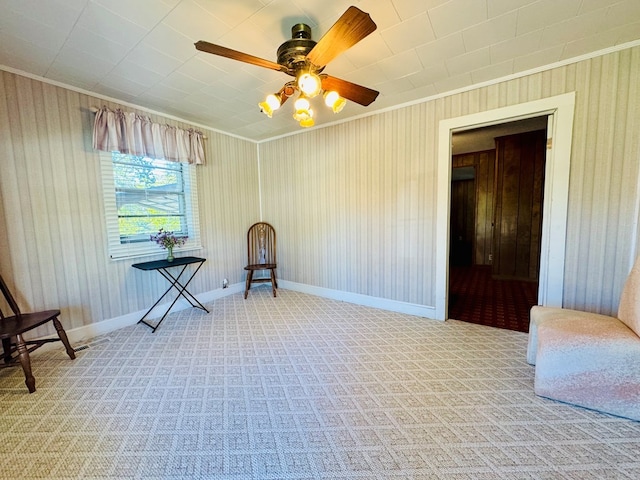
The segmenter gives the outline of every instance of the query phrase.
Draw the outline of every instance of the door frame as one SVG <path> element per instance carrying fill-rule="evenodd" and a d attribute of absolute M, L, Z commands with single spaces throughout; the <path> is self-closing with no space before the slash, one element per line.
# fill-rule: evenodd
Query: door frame
<path fill-rule="evenodd" d="M 545 176 L 538 304 L 561 307 L 563 302 L 566 232 L 570 164 L 575 96 L 575 91 L 561 95 L 469 115 L 442 120 L 439 124 L 439 136 L 437 173 L 436 249 L 435 256 L 436 270 L 435 289 L 435 319 L 446 320 L 448 315 L 449 250 L 452 141 L 452 133 L 523 119 L 548 115 L 549 121 Z"/>

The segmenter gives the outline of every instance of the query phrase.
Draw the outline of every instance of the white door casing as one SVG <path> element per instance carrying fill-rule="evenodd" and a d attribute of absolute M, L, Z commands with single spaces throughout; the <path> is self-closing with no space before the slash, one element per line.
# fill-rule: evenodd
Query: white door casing
<path fill-rule="evenodd" d="M 439 320 L 446 320 L 448 312 L 449 236 L 451 182 L 452 133 L 512 121 L 541 116 L 548 116 L 548 135 L 545 175 L 538 303 L 542 305 L 562 307 L 563 298 L 564 269 L 570 162 L 575 96 L 575 91 L 565 94 L 493 110 L 440 121 L 437 172 L 436 253 L 436 278 L 435 317 Z"/>

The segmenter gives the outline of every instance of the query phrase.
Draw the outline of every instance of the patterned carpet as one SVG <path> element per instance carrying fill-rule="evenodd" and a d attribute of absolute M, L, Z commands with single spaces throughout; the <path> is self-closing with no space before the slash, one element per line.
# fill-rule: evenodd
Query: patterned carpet
<path fill-rule="evenodd" d="M 94 340 L 71 362 L 61 349 L 34 355 L 33 362 L 38 391 L 28 395 L 19 369 L 0 369 L 0 479 L 129 479 L 581 479 L 640 479 L 640 423 L 618 418 L 536 397 L 533 393 L 533 368 L 525 363 L 526 334 L 456 321 L 438 322 L 282 290 L 276 299 L 265 286 L 252 289 L 246 301 L 238 293 L 210 304 L 210 315 L 195 308 L 169 315 L 155 334 L 143 324 L 128 327 Z"/>
<path fill-rule="evenodd" d="M 467 322 L 524 332 L 528 332 L 529 324 L 529 312 L 532 306 L 537 304 L 538 283 L 534 282 L 510 280 L 494 280 L 491 275 L 491 267 L 478 265 L 471 267 L 450 267 L 449 317 Z"/>

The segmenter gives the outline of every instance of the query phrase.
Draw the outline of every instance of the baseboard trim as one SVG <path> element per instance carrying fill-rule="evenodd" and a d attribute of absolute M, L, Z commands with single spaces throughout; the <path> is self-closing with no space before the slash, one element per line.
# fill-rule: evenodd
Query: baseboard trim
<path fill-rule="evenodd" d="M 80 327 L 68 330 L 66 332 L 71 344 L 76 348 L 81 344 L 97 336 L 106 334 L 125 327 L 137 324 L 146 312 L 147 308 L 136 312 L 132 312 L 127 314 Z M 209 303 L 223 297 L 241 292 L 244 292 L 245 285 L 243 281 L 242 283 L 232 284 L 227 288 L 214 290 L 195 295 L 196 299 L 203 304 Z M 161 317 L 170 305 L 170 302 L 158 305 L 154 308 L 146 318 L 152 320 Z M 192 307 L 187 301 L 181 298 L 175 303 L 170 312 L 175 312 Z"/>
<path fill-rule="evenodd" d="M 322 297 L 375 308 L 431 319 L 435 319 L 435 307 L 427 306 L 360 294 L 331 289 L 304 284 L 283 280 L 278 280 L 278 286 L 290 290 Z"/>
<path fill-rule="evenodd" d="M 421 305 L 348 292 L 283 280 L 278 280 L 279 287 L 285 289 L 345 302 L 431 319 L 435 319 L 435 307 Z M 67 330 L 67 335 L 73 347 L 77 348 L 93 338 L 136 324 L 145 313 L 145 309 L 80 327 Z M 244 292 L 245 282 L 230 284 L 228 288 L 214 290 L 196 295 L 197 300 L 204 304 L 213 302 L 218 299 L 231 295 Z M 147 318 L 152 320 L 161 317 L 171 303 L 165 303 L 156 307 Z M 181 299 L 171 308 L 172 313 L 192 307 L 186 300 Z M 45 345 L 42 350 L 47 350 Z M 48 344 L 54 346 L 60 344 Z"/>

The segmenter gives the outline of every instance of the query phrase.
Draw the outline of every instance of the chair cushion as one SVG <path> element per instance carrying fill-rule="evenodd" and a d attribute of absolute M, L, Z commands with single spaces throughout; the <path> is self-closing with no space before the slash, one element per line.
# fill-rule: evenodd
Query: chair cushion
<path fill-rule="evenodd" d="M 626 281 L 621 297 L 617 316 L 625 325 L 635 332 L 636 335 L 640 336 L 640 257 L 638 257 Z"/>
<path fill-rule="evenodd" d="M 527 362 L 532 365 L 536 365 L 536 360 L 538 345 L 538 328 L 543 323 L 567 319 L 575 319 L 581 323 L 596 322 L 609 322 L 614 318 L 605 315 L 582 311 L 567 309 L 556 307 L 533 306 L 530 311 L 530 321 L 527 352 Z"/>
<path fill-rule="evenodd" d="M 543 322 L 538 325 L 538 344 L 535 377 L 535 393 L 548 398 L 640 421 L 640 338 L 621 322 L 612 317 L 600 317 L 592 321 L 577 317 L 568 317 Z"/>

